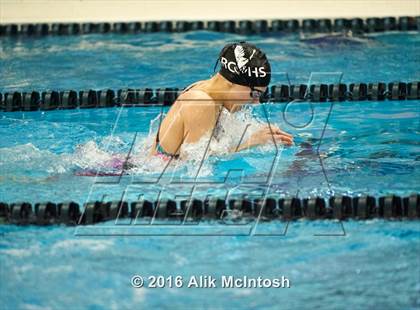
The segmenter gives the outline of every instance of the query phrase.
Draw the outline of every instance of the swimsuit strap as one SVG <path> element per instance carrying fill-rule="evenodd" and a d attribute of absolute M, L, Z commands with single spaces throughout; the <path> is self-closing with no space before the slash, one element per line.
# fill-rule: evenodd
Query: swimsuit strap
<path fill-rule="evenodd" d="M 162 113 L 160 113 L 160 116 L 159 125 L 156 137 L 156 143 L 159 144 L 159 133 L 162 121 Z"/>
<path fill-rule="evenodd" d="M 162 112 L 160 115 L 160 121 L 156 137 L 156 150 L 158 153 L 159 154 L 164 155 L 162 156 L 172 157 L 176 159 L 179 158 L 179 154 L 171 154 L 165 151 L 162 147 L 159 142 L 159 133 L 162 120 Z"/>

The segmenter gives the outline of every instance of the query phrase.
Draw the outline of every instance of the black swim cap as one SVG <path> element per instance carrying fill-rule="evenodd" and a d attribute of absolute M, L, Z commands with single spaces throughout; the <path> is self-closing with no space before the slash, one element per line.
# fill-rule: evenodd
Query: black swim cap
<path fill-rule="evenodd" d="M 219 56 L 219 60 L 221 64 L 220 74 L 229 81 L 233 83 L 245 86 L 252 86 L 250 87 L 260 86 L 264 87 L 269 85 L 271 78 L 271 67 L 265 54 L 258 48 L 254 45 L 249 43 L 243 42 L 227 44 L 222 50 Z"/>

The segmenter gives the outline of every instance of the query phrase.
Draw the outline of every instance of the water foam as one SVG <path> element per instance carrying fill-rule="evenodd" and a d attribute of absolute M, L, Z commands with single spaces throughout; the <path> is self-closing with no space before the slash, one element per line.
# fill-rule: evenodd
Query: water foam
<path fill-rule="evenodd" d="M 209 176 L 213 174 L 214 167 L 218 160 L 230 158 L 239 144 L 245 141 L 265 123 L 253 115 L 253 108 L 245 107 L 241 110 L 231 114 L 227 109 L 222 109 L 214 132 L 209 132 L 196 143 L 184 143 L 180 150 L 180 159 L 168 161 L 150 154 L 158 127 L 161 115 L 152 120 L 147 134 L 138 135 L 133 146 L 126 137 L 131 135 L 105 136 L 100 139 L 92 140 L 76 145 L 74 153 L 56 154 L 48 150 L 41 150 L 31 143 L 0 149 L 1 160 L 0 165 L 6 173 L 15 174 L 17 170 L 25 172 L 30 171 L 34 174 L 40 173 L 59 174 L 87 169 L 105 171 L 122 170 L 124 162 L 128 159 L 129 167 L 125 169 L 128 174 L 153 174 L 165 172 L 176 172 L 188 176 Z M 252 152 L 263 153 L 273 147 L 268 146 L 242 151 L 243 152 Z"/>

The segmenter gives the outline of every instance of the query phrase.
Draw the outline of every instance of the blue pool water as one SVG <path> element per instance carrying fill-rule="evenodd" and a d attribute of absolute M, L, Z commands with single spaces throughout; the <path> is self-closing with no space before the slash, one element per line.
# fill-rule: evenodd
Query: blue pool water
<path fill-rule="evenodd" d="M 306 83 L 310 80 L 314 83 L 337 83 L 338 73 L 343 73 L 343 83 L 384 81 L 384 82 L 417 80 L 419 76 L 418 46 L 420 41 L 419 32 L 402 32 L 371 35 L 363 38 L 353 39 L 342 37 L 318 41 L 300 41 L 297 35 L 259 36 L 245 36 L 201 31 L 184 33 L 166 34 L 162 33 L 135 35 L 93 35 L 34 38 L 2 38 L 0 58 L 2 65 L 0 69 L 0 88 L 4 91 L 21 90 L 112 88 L 135 87 L 183 87 L 195 81 L 208 78 L 212 74 L 215 61 L 221 49 L 228 41 L 247 40 L 255 44 L 265 51 L 271 61 L 272 71 L 272 83 L 287 83 L 286 72 L 291 84 Z"/>
<path fill-rule="evenodd" d="M 392 193 L 408 195 L 419 190 L 419 101 L 389 102 L 349 102 L 337 104 L 325 103 L 321 104 L 295 103 L 284 112 L 284 106 L 276 104 L 254 107 L 251 112 L 262 121 L 266 119 L 295 136 L 295 145 L 287 148 L 271 144 L 263 149 L 255 149 L 235 154 L 211 156 L 200 165 L 200 157 L 182 164 L 175 162 L 168 163 L 154 157 L 151 161 L 143 147 L 154 138 L 148 136 L 150 123 L 160 112 L 161 108 L 119 108 L 96 110 L 61 111 L 21 113 L 4 113 L 0 123 L 0 134 L 4 137 L 11 137 L 0 141 L 0 152 L 2 159 L 2 178 L 1 195 L 6 202 L 25 201 L 61 201 L 74 200 L 80 203 L 90 200 L 101 200 L 105 193 L 108 199 L 119 200 L 126 189 L 125 199 L 133 201 L 142 193 L 149 199 L 157 199 L 161 189 L 165 188 L 164 194 L 171 198 L 177 195 L 188 195 L 193 184 L 203 182 L 195 191 L 195 197 L 204 197 L 209 194 L 223 196 L 229 189 L 231 195 L 253 192 L 257 196 L 271 184 L 269 194 L 307 197 L 319 195 L 325 197 L 336 194 L 356 195 L 360 194 L 383 195 Z M 113 154 L 127 154 L 133 142 L 137 168 L 116 182 L 117 177 L 82 177 L 75 174 L 89 168 L 101 170 L 101 164 L 112 159 Z"/>
<path fill-rule="evenodd" d="M 312 221 L 258 223 L 254 236 L 247 236 L 254 223 L 234 226 L 213 221 L 183 228 L 165 221 L 154 227 L 113 226 L 113 222 L 90 227 L 30 227 L 0 226 L 0 302 L 9 309 L 66 308 L 115 308 L 151 307 L 182 308 L 187 304 L 192 307 L 241 308 L 357 308 L 412 309 L 420 307 L 419 228 L 418 221 L 393 221 L 372 220 L 358 222 Z M 404 196 L 420 191 L 419 141 L 420 119 L 419 100 L 406 101 L 316 103 L 268 104 L 248 107 L 234 116 L 227 115 L 222 127 L 229 133 L 242 132 L 247 125 L 269 122 L 294 135 L 296 145 L 286 148 L 273 145 L 229 155 L 220 152 L 208 158 L 200 166 L 200 156 L 193 152 L 190 160 L 165 167 L 165 162 L 145 156 L 160 112 L 168 111 L 159 107 L 0 113 L 0 200 L 6 202 L 25 201 L 32 202 L 73 200 L 80 203 L 90 200 L 135 200 L 142 196 L 153 200 L 159 197 L 184 198 L 192 193 L 196 197 L 249 195 L 255 197 L 267 194 L 271 196 L 329 197 L 335 194 L 359 195 L 368 194 L 377 196 L 392 193 Z M 116 35 L 89 35 L 69 37 L 21 38 L 1 38 L 0 90 L 7 91 L 140 87 L 185 86 L 196 80 L 208 78 L 220 49 L 227 41 L 247 39 L 263 49 L 272 61 L 274 83 L 320 83 L 418 80 L 420 68 L 416 51 L 420 38 L 419 33 L 388 33 L 359 39 L 337 38 L 319 42 L 299 40 L 296 36 L 243 36 L 204 32 L 193 32 L 184 34 Z M 226 275 L 271 278 L 285 276 L 292 282 L 290 289 L 133 289 L 129 279 L 135 274 L 173 276 L 210 275 L 217 278 Z M 76 175 L 88 169 L 104 170 L 103 165 L 116 156 L 124 156 L 132 148 L 135 167 L 119 180 L 114 177 L 88 177 Z M 215 146 L 216 151 L 227 146 Z"/>

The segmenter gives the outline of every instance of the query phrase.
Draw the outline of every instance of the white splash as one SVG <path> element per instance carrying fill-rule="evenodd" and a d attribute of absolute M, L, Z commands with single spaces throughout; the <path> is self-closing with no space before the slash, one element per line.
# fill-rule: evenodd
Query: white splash
<path fill-rule="evenodd" d="M 132 148 L 123 136 L 110 136 L 104 137 L 100 140 L 92 140 L 76 146 L 74 153 L 56 154 L 47 150 L 40 150 L 31 143 L 7 148 L 0 149 L 0 166 L 4 172 L 4 176 L 16 174 L 16 167 L 23 169 L 50 175 L 66 173 L 75 169 L 99 169 L 103 171 L 107 169 L 119 169 L 114 166 L 115 162 L 122 164 L 129 157 L 128 162 L 133 166 L 126 171 L 130 174 L 151 174 L 176 172 L 189 177 L 200 177 L 212 175 L 215 164 L 221 157 L 228 159 L 240 143 L 244 142 L 265 123 L 253 116 L 252 107 L 245 107 L 240 111 L 231 114 L 227 109 L 222 109 L 213 136 L 210 131 L 200 139 L 197 143 L 183 144 L 180 150 L 180 159 L 168 161 L 158 156 L 150 156 L 151 148 L 154 142 L 161 115 L 152 120 L 147 135 L 139 134 Z M 131 154 L 127 153 L 131 147 Z M 248 152 L 251 150 L 245 150 L 241 152 Z"/>
<path fill-rule="evenodd" d="M 53 252 L 56 251 L 61 251 L 65 249 L 73 248 L 77 248 L 79 251 L 82 249 L 88 250 L 96 252 L 97 251 L 104 251 L 110 248 L 115 243 L 111 240 L 75 240 L 69 239 L 71 240 L 65 240 L 59 241 L 52 246 L 51 249 Z"/>

